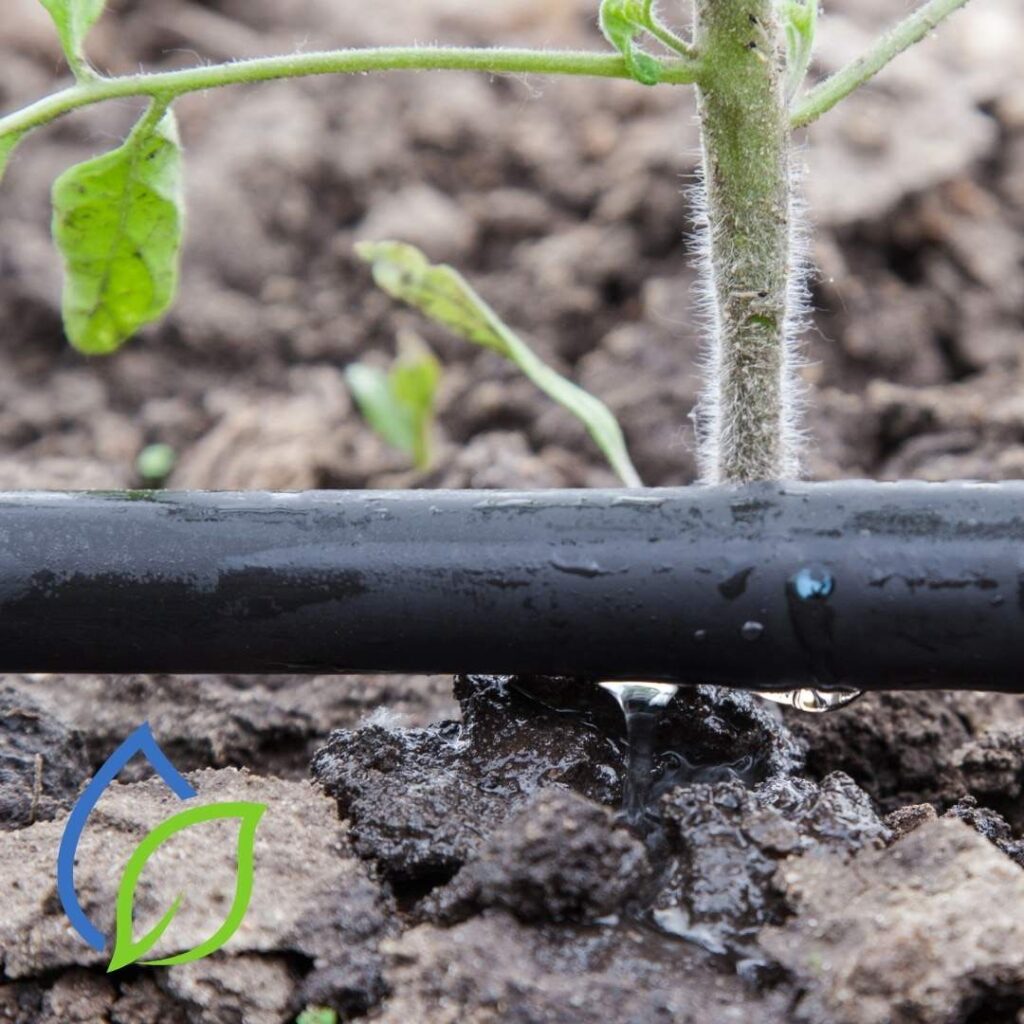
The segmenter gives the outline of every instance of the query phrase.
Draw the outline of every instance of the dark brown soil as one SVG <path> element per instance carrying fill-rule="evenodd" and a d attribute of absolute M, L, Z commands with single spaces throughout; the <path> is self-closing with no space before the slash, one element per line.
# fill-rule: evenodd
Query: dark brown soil
<path fill-rule="evenodd" d="M 776 718 L 741 699 L 695 695 L 677 706 L 660 742 L 665 779 L 655 834 L 642 843 L 615 819 L 623 768 L 622 730 L 609 699 L 559 716 L 519 695 L 488 702 L 466 682 L 460 724 L 448 679 L 6 678 L 0 697 L 0 880 L 13 898 L 0 934 L 0 1021 L 284 1022 L 308 1002 L 391 1023 L 614 1021 L 1014 1022 L 1024 1010 L 1023 857 L 1024 699 L 1004 695 L 876 695 L 826 719 Z M 695 477 L 691 424 L 701 338 L 685 244 L 693 229 L 684 194 L 695 165 L 697 141 L 689 92 L 624 84 L 426 74 L 272 85 L 189 99 L 180 110 L 187 149 L 190 220 L 181 296 L 172 314 L 111 360 L 86 361 L 69 350 L 59 331 L 59 269 L 48 238 L 48 186 L 65 166 L 112 146 L 138 109 L 130 101 L 78 114 L 19 148 L 0 193 L 0 489 L 136 486 L 134 458 L 147 443 L 168 442 L 180 455 L 171 485 L 185 488 L 552 487 L 614 482 L 580 427 L 498 359 L 441 334 L 376 292 L 351 252 L 354 240 L 397 235 L 458 266 L 541 353 L 615 409 L 646 483 L 679 485 Z M 808 336 L 809 477 L 1021 478 L 1024 467 L 1024 19 L 1019 0 L 977 0 L 958 20 L 811 131 L 805 152 L 815 265 L 814 328 Z M 89 771 L 144 719 L 181 769 L 247 767 L 244 787 L 282 801 L 319 747 L 318 774 L 341 807 L 315 800 L 271 834 L 284 845 L 264 883 L 289 910 L 279 922 L 267 908 L 237 949 L 194 968 L 107 976 L 68 939 L 52 894 L 52 856 L 61 816 Z M 92 48 L 101 66 L 120 71 L 315 47 L 432 40 L 598 46 L 592 0 L 206 0 L 114 0 Z M 421 332 L 445 363 L 436 468 L 419 474 L 368 432 L 352 408 L 341 372 L 353 358 L 388 359 L 400 329 Z M 0 35 L 0 104 L 6 109 L 48 90 L 59 72 L 58 51 L 38 0 L 5 0 Z M 871 28 L 897 14 L 889 0 L 835 0 L 827 4 L 820 72 L 858 52 Z M 130 783 L 103 827 L 123 837 L 147 822 L 148 783 Z M 749 754 L 764 770 L 730 779 L 671 775 L 673 751 L 713 768 Z M 306 858 L 340 893 L 306 885 Z M 242 786 L 229 772 L 202 775 L 211 788 Z M 100 871 L 94 897 L 107 910 L 113 895 Z M 654 928 L 658 913 L 688 940 Z"/>

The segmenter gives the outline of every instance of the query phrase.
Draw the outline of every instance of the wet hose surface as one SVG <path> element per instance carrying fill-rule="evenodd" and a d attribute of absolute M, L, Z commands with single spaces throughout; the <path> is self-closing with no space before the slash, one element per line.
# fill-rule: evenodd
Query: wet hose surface
<path fill-rule="evenodd" d="M 931 687 L 1024 691 L 1024 484 L 843 483 L 638 491 L 201 493 L 0 494 L 0 672 L 125 673 L 537 672 L 607 679 L 672 680 L 766 689 L 847 686 L 865 690 Z"/>

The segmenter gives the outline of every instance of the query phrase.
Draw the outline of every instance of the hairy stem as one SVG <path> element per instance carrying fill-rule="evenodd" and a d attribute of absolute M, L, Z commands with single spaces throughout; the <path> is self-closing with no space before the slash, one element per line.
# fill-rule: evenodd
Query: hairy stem
<path fill-rule="evenodd" d="M 923 39 L 945 19 L 965 5 L 969 0 L 929 0 L 874 43 L 870 50 L 811 90 L 791 112 L 791 127 L 796 128 L 806 126 L 834 107 L 844 98 L 877 74 L 902 52 Z"/>
<path fill-rule="evenodd" d="M 40 100 L 23 109 L 0 118 L 0 138 L 42 126 L 75 109 L 117 98 L 147 96 L 169 102 L 184 94 L 221 86 L 309 76 L 399 70 L 463 70 L 490 73 L 524 73 L 629 79 L 633 77 L 621 55 L 570 51 L 546 51 L 488 48 L 397 47 L 355 50 L 342 50 L 253 59 L 168 72 L 86 80 Z M 662 61 L 662 82 L 673 84 L 694 83 L 700 70 L 696 60 L 681 58 Z"/>
<path fill-rule="evenodd" d="M 783 478 L 796 474 L 795 431 L 786 351 L 791 275 L 797 272 L 791 253 L 790 141 L 785 96 L 786 54 L 773 0 L 695 0 L 697 43 L 705 67 L 698 93 L 702 134 L 706 229 L 706 279 L 713 333 L 707 383 L 698 413 L 703 477 L 709 484 Z"/>

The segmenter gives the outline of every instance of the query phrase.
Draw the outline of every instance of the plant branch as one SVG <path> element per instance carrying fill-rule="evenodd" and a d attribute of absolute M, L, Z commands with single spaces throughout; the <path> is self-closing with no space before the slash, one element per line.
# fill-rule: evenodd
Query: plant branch
<path fill-rule="evenodd" d="M 0 119 L 0 138 L 40 127 L 74 110 L 115 98 L 146 96 L 168 103 L 184 94 L 222 86 L 308 76 L 401 70 L 463 70 L 499 74 L 527 73 L 629 79 L 633 78 L 623 58 L 616 54 L 568 51 L 492 48 L 397 47 L 393 48 L 352 49 L 271 57 L 157 73 L 148 73 L 83 81 Z M 697 81 L 700 65 L 693 59 L 684 58 L 662 61 L 662 83 L 687 84 Z"/>
<path fill-rule="evenodd" d="M 695 60 L 697 56 L 696 48 L 671 30 L 661 21 L 654 0 L 645 0 L 643 8 L 643 22 L 646 30 L 666 48 L 687 58 Z"/>
<path fill-rule="evenodd" d="M 655 18 L 646 27 L 648 32 L 664 46 L 671 51 L 692 60 L 696 60 L 696 49 L 669 29 L 662 23 Z"/>
<path fill-rule="evenodd" d="M 798 128 L 806 126 L 838 104 L 843 99 L 877 74 L 902 52 L 923 39 L 944 20 L 966 4 L 969 0 L 930 0 L 878 39 L 870 50 L 808 92 L 791 113 L 791 127 Z"/>

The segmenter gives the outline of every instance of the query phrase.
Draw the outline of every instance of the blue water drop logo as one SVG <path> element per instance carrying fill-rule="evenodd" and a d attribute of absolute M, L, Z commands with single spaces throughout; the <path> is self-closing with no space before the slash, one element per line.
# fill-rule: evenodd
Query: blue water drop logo
<path fill-rule="evenodd" d="M 74 881 L 74 867 L 77 850 L 89 816 L 102 795 L 129 761 L 137 754 L 143 754 L 159 776 L 180 800 L 190 800 L 198 794 L 176 769 L 158 744 L 148 723 L 144 723 L 129 736 L 112 754 L 89 783 L 71 812 L 60 845 L 57 864 L 57 890 L 63 909 L 77 932 L 95 950 L 102 952 L 108 943 L 105 936 L 89 919 L 80 905 Z"/>

